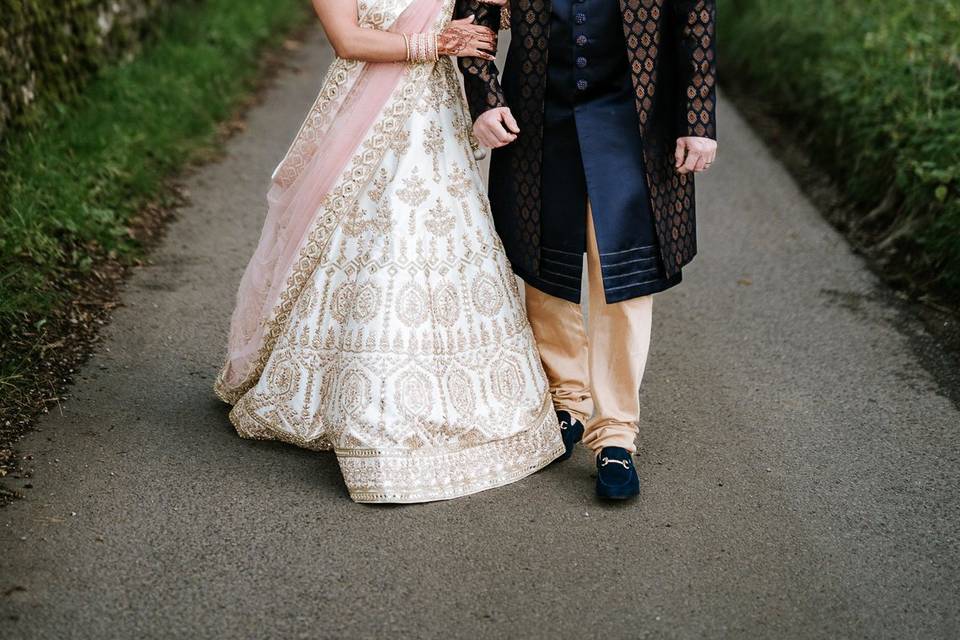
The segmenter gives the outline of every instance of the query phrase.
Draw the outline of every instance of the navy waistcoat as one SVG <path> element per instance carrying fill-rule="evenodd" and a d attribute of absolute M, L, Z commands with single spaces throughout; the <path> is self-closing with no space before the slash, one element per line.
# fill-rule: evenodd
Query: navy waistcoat
<path fill-rule="evenodd" d="M 586 205 L 590 201 L 598 244 L 607 302 L 651 294 L 679 283 L 679 274 L 669 280 L 664 276 L 646 181 L 642 143 L 623 30 L 623 16 L 619 0 L 552 0 L 548 47 L 547 82 L 544 107 L 541 232 L 541 267 L 539 277 L 530 284 L 548 293 L 573 301 L 579 298 L 586 238 Z"/>

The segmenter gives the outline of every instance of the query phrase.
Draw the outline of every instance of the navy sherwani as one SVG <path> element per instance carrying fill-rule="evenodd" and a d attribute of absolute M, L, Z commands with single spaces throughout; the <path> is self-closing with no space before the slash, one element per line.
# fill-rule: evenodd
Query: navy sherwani
<path fill-rule="evenodd" d="M 618 302 L 671 286 L 697 252 L 694 177 L 676 172 L 673 153 L 678 136 L 716 137 L 715 0 L 510 0 L 512 36 L 502 79 L 494 62 L 476 58 L 458 58 L 472 118 L 496 107 L 510 107 L 521 131 L 515 142 L 494 150 L 491 162 L 489 195 L 495 223 L 515 272 L 534 286 L 568 300 L 577 301 L 585 232 L 584 208 L 588 196 L 593 204 L 607 303 Z M 496 29 L 500 22 L 500 8 L 474 0 L 456 0 L 454 17 L 476 16 L 476 23 Z M 633 114 L 627 113 L 628 98 L 633 100 Z"/>

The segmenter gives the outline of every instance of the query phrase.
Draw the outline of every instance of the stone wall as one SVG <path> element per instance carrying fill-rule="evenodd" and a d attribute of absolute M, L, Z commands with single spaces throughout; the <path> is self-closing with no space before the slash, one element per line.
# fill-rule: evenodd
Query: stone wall
<path fill-rule="evenodd" d="M 163 6 L 172 0 L 31 0 L 0 0 L 0 136 L 17 124 L 29 121 L 31 106 L 39 100 L 64 100 L 73 96 L 102 64 L 133 53 Z"/>

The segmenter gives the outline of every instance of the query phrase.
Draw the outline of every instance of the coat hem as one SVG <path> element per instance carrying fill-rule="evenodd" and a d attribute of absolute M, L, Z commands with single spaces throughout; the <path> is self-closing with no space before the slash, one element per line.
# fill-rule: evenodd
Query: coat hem
<path fill-rule="evenodd" d="M 650 282 L 616 288 L 612 293 L 610 288 L 605 288 L 605 298 L 608 304 L 611 304 L 663 292 L 679 284 L 682 280 L 682 271 L 678 270 L 671 276 L 660 278 Z M 539 275 L 534 275 L 514 266 L 514 273 L 529 285 L 547 294 L 580 305 L 582 297 L 582 287 L 573 287 L 560 283 L 552 282 Z"/>

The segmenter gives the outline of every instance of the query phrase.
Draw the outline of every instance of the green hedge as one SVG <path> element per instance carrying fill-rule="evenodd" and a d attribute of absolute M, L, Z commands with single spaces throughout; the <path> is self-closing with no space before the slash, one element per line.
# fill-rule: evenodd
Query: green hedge
<path fill-rule="evenodd" d="M 6 348 L 6 339 L 33 333 L 72 293 L 70 282 L 105 257 L 137 256 L 138 248 L 130 236 L 129 222 L 144 206 L 165 194 L 164 183 L 202 150 L 216 143 L 219 125 L 234 114 L 262 70 L 259 61 L 262 47 L 310 18 L 310 3 L 303 0 L 193 0 L 174 3 L 152 18 L 151 35 L 134 58 L 102 67 L 72 100 L 40 100 L 34 107 L 33 125 L 9 130 L 0 141 L 0 381 L 23 363 L 11 362 L 15 348 Z"/>
<path fill-rule="evenodd" d="M 955 293 L 960 291 L 960 3 L 955 0 L 927 0 L 917 3 L 894 0 L 855 1 L 851 0 L 719 0 L 721 60 L 725 80 L 767 103 L 780 119 L 807 138 L 816 160 L 829 171 L 861 211 L 874 211 L 854 223 L 871 236 L 875 255 L 902 264 L 919 279 L 927 278 Z"/>

